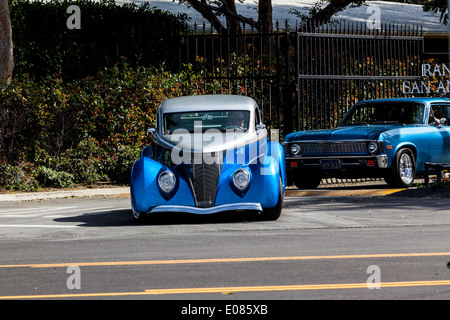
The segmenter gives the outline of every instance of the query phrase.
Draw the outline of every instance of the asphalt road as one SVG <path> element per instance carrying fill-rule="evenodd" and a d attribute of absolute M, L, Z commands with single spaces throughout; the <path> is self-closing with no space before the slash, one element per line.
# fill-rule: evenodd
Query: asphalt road
<path fill-rule="evenodd" d="M 247 308 L 249 313 L 262 312 L 268 300 L 348 299 L 450 299 L 450 269 L 446 266 L 450 259 L 450 205 L 447 190 L 407 190 L 398 192 L 380 187 L 366 188 L 328 189 L 301 194 L 291 189 L 286 195 L 281 218 L 274 222 L 262 222 L 253 219 L 252 215 L 234 214 L 212 216 L 160 215 L 140 226 L 131 219 L 129 198 L 120 196 L 89 198 L 78 198 L 0 203 L 0 299 L 138 299 L 179 301 L 171 311 L 182 316 L 182 312 L 210 312 L 206 309 L 197 309 L 212 301 L 233 302 L 248 300 L 257 307 Z M 226 313 L 225 304 L 215 309 L 215 316 Z M 228 312 L 239 312 L 239 307 L 229 307 Z"/>

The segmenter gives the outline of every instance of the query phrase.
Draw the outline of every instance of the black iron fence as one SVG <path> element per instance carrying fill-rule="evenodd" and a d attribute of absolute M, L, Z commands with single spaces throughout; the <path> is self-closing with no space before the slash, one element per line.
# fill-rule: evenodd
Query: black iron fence
<path fill-rule="evenodd" d="M 292 131 L 334 127 L 351 105 L 357 101 L 367 99 L 404 96 L 402 85 L 404 81 L 413 81 L 420 78 L 424 39 L 420 26 L 382 25 L 380 29 L 368 29 L 365 23 L 343 23 L 322 26 L 310 25 L 300 25 L 293 29 L 277 23 L 271 32 L 262 32 L 243 26 L 238 30 L 228 30 L 218 33 L 203 26 L 193 30 L 180 32 L 180 28 L 168 27 L 156 34 L 146 27 L 137 27 L 125 36 L 112 35 L 93 41 L 87 34 L 75 33 L 66 39 L 57 36 L 47 41 L 40 41 L 45 48 L 37 47 L 33 50 L 34 58 L 16 55 L 16 69 L 20 71 L 23 63 L 32 63 L 34 72 L 45 74 L 60 71 L 63 76 L 72 73 L 80 77 L 97 71 L 121 61 L 123 55 L 132 63 L 137 60 L 144 65 L 158 64 L 164 61 L 166 67 L 174 71 L 180 70 L 184 64 L 192 64 L 194 72 L 202 77 L 200 93 L 211 93 L 238 94 L 251 96 L 258 102 L 262 110 L 265 124 L 280 131 L 281 137 Z M 64 41 L 73 44 L 73 50 L 66 49 L 56 65 L 50 59 L 57 44 Z M 27 35 L 16 34 L 15 43 L 19 47 L 19 43 L 37 46 Z"/>
<path fill-rule="evenodd" d="M 334 127 L 352 104 L 360 100 L 403 96 L 402 85 L 404 81 L 414 81 L 421 77 L 421 56 L 424 41 L 421 26 L 385 25 L 378 29 L 368 29 L 363 23 L 341 23 L 332 25 L 318 26 L 313 25 L 299 26 L 293 30 L 286 27 L 282 29 L 277 25 L 273 31 L 264 33 L 245 28 L 221 33 L 216 33 L 203 27 L 195 29 L 193 33 L 180 35 L 177 62 L 179 67 L 187 63 L 193 64 L 195 71 L 204 78 L 202 92 L 239 94 L 251 96 L 259 103 L 262 110 L 265 123 L 280 130 L 281 136 L 292 131 Z"/>

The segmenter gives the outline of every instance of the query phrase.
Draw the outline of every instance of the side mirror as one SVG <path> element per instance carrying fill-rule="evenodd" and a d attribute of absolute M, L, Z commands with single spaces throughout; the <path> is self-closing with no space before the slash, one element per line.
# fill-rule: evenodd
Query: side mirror
<path fill-rule="evenodd" d="M 256 130 L 259 131 L 264 129 L 267 127 L 263 124 L 257 124 L 256 126 Z"/>
<path fill-rule="evenodd" d="M 156 129 L 154 128 L 149 128 L 147 131 L 148 134 L 153 135 L 156 133 Z"/>

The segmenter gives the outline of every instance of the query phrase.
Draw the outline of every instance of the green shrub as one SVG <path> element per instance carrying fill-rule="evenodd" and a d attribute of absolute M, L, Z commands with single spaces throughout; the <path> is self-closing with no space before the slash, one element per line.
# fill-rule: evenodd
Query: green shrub
<path fill-rule="evenodd" d="M 79 143 L 75 148 L 66 150 L 59 158 L 55 164 L 58 169 L 59 170 L 67 172 L 73 175 L 75 182 L 82 183 L 92 184 L 99 181 L 107 180 L 107 177 L 104 176 L 102 172 L 104 159 L 104 152 L 98 143 L 95 138 L 88 136 Z"/>
<path fill-rule="evenodd" d="M 30 78 L 14 79 L 11 84 L 0 87 L 0 104 L 2 108 L 0 115 L 0 134 L 7 132 L 0 141 L 0 149 L 7 150 L 7 157 L 11 162 L 24 161 L 39 167 L 44 167 L 73 174 L 75 183 L 86 183 L 90 184 L 100 181 L 110 181 L 127 183 L 132 162 L 139 157 L 140 150 L 148 144 L 147 128 L 154 126 L 157 108 L 164 99 L 185 95 L 200 94 L 204 93 L 204 83 L 193 71 L 191 65 L 187 65 L 181 72 L 175 74 L 168 71 L 163 67 L 157 68 L 133 67 L 125 61 L 86 79 L 67 82 L 56 76 L 48 77 L 37 82 Z M 14 123 L 12 114 L 20 115 Z"/>
<path fill-rule="evenodd" d="M 39 184 L 31 172 L 31 165 L 24 163 L 18 163 L 14 165 L 6 164 L 0 165 L 0 187 L 1 187 L 7 190 L 16 191 L 35 191 L 39 188 Z"/>
<path fill-rule="evenodd" d="M 106 160 L 104 167 L 105 173 L 111 181 L 124 184 L 129 184 L 130 182 L 131 169 L 133 164 L 139 157 L 141 149 L 134 146 L 126 146 L 120 145 L 110 151 L 109 155 Z"/>
<path fill-rule="evenodd" d="M 38 181 L 40 186 L 44 187 L 65 188 L 69 188 L 73 187 L 73 180 L 74 178 L 72 174 L 65 172 L 59 172 L 49 168 L 44 167 L 40 167 L 37 172 L 36 176 L 36 180 Z"/>

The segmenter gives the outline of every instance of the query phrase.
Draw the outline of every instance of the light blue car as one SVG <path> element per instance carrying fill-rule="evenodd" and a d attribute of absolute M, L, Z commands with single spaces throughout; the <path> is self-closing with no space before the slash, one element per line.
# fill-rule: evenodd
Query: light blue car
<path fill-rule="evenodd" d="M 156 127 L 149 130 L 151 134 L 151 144 L 144 149 L 132 168 L 130 187 L 133 217 L 137 220 L 142 220 L 153 213 L 160 212 L 184 212 L 194 214 L 210 214 L 221 212 L 249 210 L 254 212 L 263 220 L 277 220 L 281 213 L 286 181 L 286 175 L 283 146 L 278 142 L 268 140 L 267 128 L 261 123 L 259 108 L 253 99 L 243 96 L 221 95 L 201 95 L 174 98 L 166 100 L 161 104 L 157 112 Z"/>
<path fill-rule="evenodd" d="M 412 185 L 416 176 L 424 173 L 424 162 L 441 163 L 450 163 L 450 128 L 447 124 L 447 119 L 450 115 L 450 100 L 443 98 L 398 98 L 363 101 L 356 104 L 350 109 L 336 128 L 324 130 L 315 130 L 295 132 L 287 135 L 284 142 L 286 157 L 286 165 L 288 177 L 299 189 L 316 188 L 320 183 L 322 178 L 331 177 L 349 178 L 358 177 L 382 177 L 389 185 L 404 188 Z"/>

